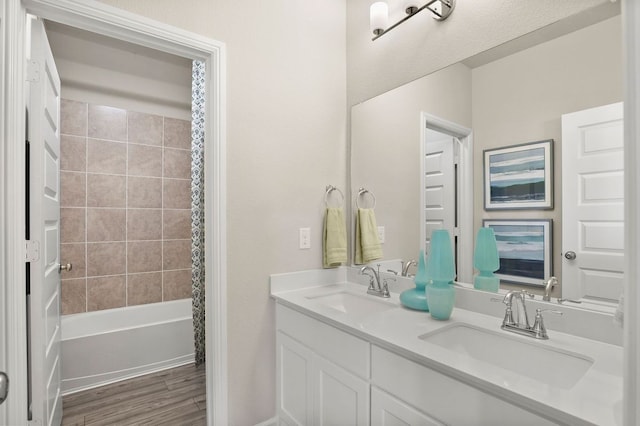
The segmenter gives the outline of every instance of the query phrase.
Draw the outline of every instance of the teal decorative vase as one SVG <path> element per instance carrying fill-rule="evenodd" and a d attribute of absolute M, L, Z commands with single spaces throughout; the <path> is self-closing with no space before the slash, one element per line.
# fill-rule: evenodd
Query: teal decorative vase
<path fill-rule="evenodd" d="M 425 311 L 429 312 L 429 307 L 425 291 L 425 288 L 427 284 L 427 277 L 425 261 L 424 251 L 420 249 L 418 260 L 417 272 L 414 278 L 415 288 L 403 291 L 400 295 L 400 300 L 403 305 L 411 309 Z"/>
<path fill-rule="evenodd" d="M 478 230 L 475 250 L 474 251 L 474 267 L 480 272 L 474 278 L 474 288 L 480 290 L 492 292 L 498 292 L 500 284 L 500 279 L 493 274 L 498 270 L 500 266 L 496 239 L 493 228 L 487 227 L 483 227 Z"/>
<path fill-rule="evenodd" d="M 448 320 L 452 313 L 455 301 L 455 291 L 452 283 L 432 282 L 426 286 L 426 296 L 429 301 L 431 317 L 438 320 Z"/>
<path fill-rule="evenodd" d="M 426 289 L 426 296 L 429 303 L 430 313 L 433 318 L 439 320 L 446 320 L 450 318 L 454 306 L 455 298 L 455 290 L 453 286 L 453 280 L 455 277 L 455 267 L 452 247 L 450 237 L 448 231 L 444 230 L 433 230 L 431 238 L 431 251 L 427 263 L 427 273 L 428 283 Z"/>

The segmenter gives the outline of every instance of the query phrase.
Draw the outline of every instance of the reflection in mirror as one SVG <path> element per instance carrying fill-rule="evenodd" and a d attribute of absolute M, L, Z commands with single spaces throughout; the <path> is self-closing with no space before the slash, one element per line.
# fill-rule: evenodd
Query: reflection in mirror
<path fill-rule="evenodd" d="M 366 187 L 375 193 L 378 199 L 376 211 L 378 225 L 385 227 L 384 260 L 400 259 L 404 260 L 415 259 L 419 250 L 424 247 L 429 224 L 424 209 L 434 203 L 424 182 L 429 155 L 429 145 L 421 146 L 434 134 L 426 131 L 425 114 L 471 130 L 472 148 L 472 162 L 460 167 L 459 173 L 467 173 L 473 193 L 466 198 L 454 195 L 458 202 L 453 211 L 459 222 L 461 213 L 471 215 L 471 229 L 467 235 L 458 235 L 458 281 L 472 282 L 472 258 L 459 254 L 473 251 L 474 236 L 485 219 L 550 219 L 553 223 L 552 248 L 552 274 L 560 279 L 551 292 L 552 300 L 563 295 L 563 267 L 569 260 L 563 256 L 562 236 L 564 228 L 577 226 L 576 222 L 563 222 L 563 205 L 571 194 L 563 194 L 563 142 L 562 117 L 567 114 L 619 102 L 623 100 L 622 71 L 621 22 L 618 15 L 516 52 L 498 58 L 490 53 L 491 62 L 473 59 L 458 63 L 354 106 L 351 112 L 351 188 Z M 549 139 L 554 139 L 553 189 L 554 197 L 553 210 L 485 210 L 483 200 L 483 150 Z M 614 286 L 610 291 L 596 292 L 592 299 L 616 299 L 620 290 Z M 542 281 L 539 286 L 525 288 L 542 295 Z M 577 295 L 572 289 L 571 298 L 587 297 L 582 289 Z M 614 247 L 618 254 L 621 261 L 622 251 Z M 503 283 L 502 287 L 510 287 L 514 284 Z M 457 188 L 463 183 L 458 177 Z M 621 208 L 620 198 L 616 207 Z"/>

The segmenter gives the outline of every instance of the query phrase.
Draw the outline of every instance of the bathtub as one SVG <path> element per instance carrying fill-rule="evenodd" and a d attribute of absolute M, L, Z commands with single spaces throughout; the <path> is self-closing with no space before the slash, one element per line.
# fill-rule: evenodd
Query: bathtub
<path fill-rule="evenodd" d="M 194 361 L 193 325 L 190 299 L 63 316 L 61 321 L 62 335 L 61 339 L 62 363 L 62 393 L 68 394 L 125 379 L 189 363 Z"/>

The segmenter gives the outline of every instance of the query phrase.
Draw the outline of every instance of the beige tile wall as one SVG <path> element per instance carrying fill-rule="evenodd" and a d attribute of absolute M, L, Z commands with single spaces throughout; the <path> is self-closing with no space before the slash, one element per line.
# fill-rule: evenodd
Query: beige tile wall
<path fill-rule="evenodd" d="M 190 201 L 190 122 L 182 120 L 64 99 L 61 106 L 61 262 L 73 264 L 73 270 L 62 272 L 62 313 L 69 314 L 165 301 L 191 297 Z"/>

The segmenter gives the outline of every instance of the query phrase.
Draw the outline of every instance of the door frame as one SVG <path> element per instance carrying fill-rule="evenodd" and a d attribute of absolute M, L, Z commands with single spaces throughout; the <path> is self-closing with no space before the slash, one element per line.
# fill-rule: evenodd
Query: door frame
<path fill-rule="evenodd" d="M 207 418 L 209 424 L 227 424 L 228 413 L 227 402 L 226 242 L 226 49 L 223 43 L 91 0 L 4 0 L 2 35 L 3 64 L 2 87 L 4 94 L 0 122 L 5 148 L 0 157 L 4 169 L 0 218 L 2 222 L 4 246 L 0 250 L 0 265 L 5 291 L 5 317 L 7 370 L 11 373 L 11 394 L 3 406 L 8 424 L 25 424 L 27 416 L 26 319 L 24 226 L 25 222 L 25 178 L 23 168 L 25 153 L 24 145 L 25 125 L 24 109 L 26 104 L 24 84 L 25 60 L 25 22 L 27 13 L 75 27 L 176 55 L 204 61 L 206 65 L 205 158 L 205 221 L 207 228 L 205 259 L 206 276 L 205 281 L 207 319 L 206 336 Z"/>
<path fill-rule="evenodd" d="M 640 423 L 640 406 L 636 400 L 640 396 L 638 388 L 640 384 L 640 323 L 640 265 L 637 261 L 640 251 L 640 174 L 637 169 L 637 165 L 640 160 L 640 100 L 640 2 L 633 0 L 622 0 L 622 7 L 624 74 L 624 168 L 625 202 L 624 206 L 625 234 L 630 238 L 625 238 L 624 321 L 623 374 L 624 379 L 623 400 L 623 425 L 635 425 Z"/>
<path fill-rule="evenodd" d="M 5 372 L 9 371 L 7 343 L 9 339 L 7 334 L 10 329 L 7 322 L 9 305 L 6 301 L 7 283 L 7 244 L 0 243 L 0 348 L 6 348 L 0 351 L 0 371 Z M 7 7 L 6 2 L 1 2 L 0 8 L 0 112 L 4 112 L 5 108 L 4 102 L 6 98 L 5 93 L 5 84 L 4 84 L 6 72 L 5 61 L 5 42 Z M 7 242 L 7 235 L 8 229 L 5 225 L 7 222 L 7 207 L 4 188 L 8 188 L 7 183 L 7 177 L 4 173 L 0 173 L 0 242 Z M 8 424 L 7 409 L 7 403 L 0 404 L 0 424 Z M 5 140 L 5 123 L 4 114 L 0 113 L 0 139 L 1 137 L 0 147 Z M 0 165 L 5 166 L 7 153 L 4 149 L 0 149 Z"/>
<path fill-rule="evenodd" d="M 426 152 L 427 128 L 459 139 L 458 149 L 458 165 L 456 206 L 473 205 L 473 134 L 471 129 L 422 111 L 420 122 L 421 129 L 420 148 L 421 163 L 420 170 L 420 182 L 424 183 L 425 168 L 424 159 Z M 456 281 L 467 283 L 473 282 L 473 267 L 472 269 L 474 240 L 473 229 L 473 209 L 462 209 L 457 211 L 458 217 L 458 234 L 460 242 L 457 255 L 457 276 Z M 421 192 L 420 231 L 422 248 L 426 231 L 424 205 L 425 207 L 425 193 L 424 188 Z"/>

